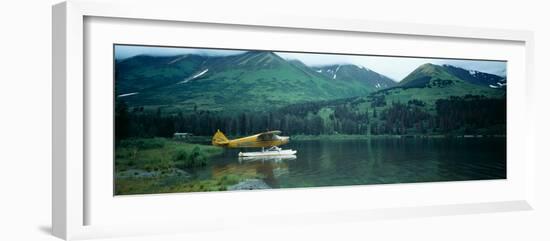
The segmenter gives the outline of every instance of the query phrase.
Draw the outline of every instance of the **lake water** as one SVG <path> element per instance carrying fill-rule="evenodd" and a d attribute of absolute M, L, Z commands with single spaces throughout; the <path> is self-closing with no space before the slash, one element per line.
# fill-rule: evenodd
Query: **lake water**
<path fill-rule="evenodd" d="M 309 187 L 353 185 L 403 183 L 472 180 L 506 179 L 506 138 L 463 138 L 459 139 L 429 138 L 420 139 L 378 138 L 364 140 L 339 140 L 299 141 L 293 140 L 282 148 L 298 150 L 294 158 L 264 159 L 241 160 L 236 156 L 240 150 L 226 150 L 224 154 L 215 158 L 208 166 L 195 172 L 195 178 L 206 179 L 213 176 L 240 173 L 258 173 L 265 177 L 264 181 L 273 188 Z"/>

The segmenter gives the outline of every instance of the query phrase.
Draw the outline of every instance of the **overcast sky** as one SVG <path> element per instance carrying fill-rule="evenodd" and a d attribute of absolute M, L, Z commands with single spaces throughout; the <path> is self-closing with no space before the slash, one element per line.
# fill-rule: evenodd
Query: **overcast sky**
<path fill-rule="evenodd" d="M 467 69 L 500 75 L 506 74 L 506 62 L 500 61 L 469 60 L 447 59 L 440 59 L 409 57 L 362 56 L 352 55 L 326 54 L 302 53 L 274 52 L 285 59 L 297 59 L 310 66 L 319 66 L 337 64 L 353 64 L 365 67 L 379 73 L 387 76 L 397 81 L 401 80 L 419 66 L 426 63 L 439 64 L 437 65 L 448 64 Z M 220 50 L 204 49 L 182 48 L 160 47 L 137 46 L 115 45 L 115 59 L 122 59 L 142 54 L 158 56 L 168 56 L 182 54 L 196 54 L 212 56 L 223 56 L 239 54 L 246 52 L 238 50 Z"/>

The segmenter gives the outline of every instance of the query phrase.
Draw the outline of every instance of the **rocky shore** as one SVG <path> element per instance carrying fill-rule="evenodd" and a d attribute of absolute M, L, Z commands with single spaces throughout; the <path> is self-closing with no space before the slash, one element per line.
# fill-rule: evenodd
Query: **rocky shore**
<path fill-rule="evenodd" d="M 265 189 L 270 189 L 272 188 L 263 181 L 264 180 L 256 179 L 247 179 L 245 180 L 240 182 L 234 185 L 229 186 L 226 190 L 246 190 Z"/>
<path fill-rule="evenodd" d="M 190 176 L 190 174 L 183 170 L 175 168 L 171 168 L 166 170 L 160 171 L 149 171 L 138 169 L 130 169 L 125 171 L 117 172 L 116 174 L 116 178 L 122 178 L 120 179 L 129 178 L 151 178 L 158 177 L 175 176 L 179 176 L 187 178 L 191 177 Z"/>

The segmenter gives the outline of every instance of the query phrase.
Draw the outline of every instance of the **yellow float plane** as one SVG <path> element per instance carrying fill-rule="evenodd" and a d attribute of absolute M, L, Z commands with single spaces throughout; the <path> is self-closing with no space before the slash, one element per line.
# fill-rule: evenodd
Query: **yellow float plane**
<path fill-rule="evenodd" d="M 293 155 L 297 152 L 294 150 L 283 150 L 277 146 L 287 144 L 289 141 L 289 137 L 285 136 L 279 136 L 281 133 L 281 131 L 271 131 L 265 132 L 250 136 L 240 138 L 232 140 L 229 140 L 219 129 L 215 134 L 212 139 L 212 145 L 219 146 L 229 148 L 262 148 L 262 152 L 240 152 L 239 155 L 241 157 L 254 157 L 277 156 Z M 264 147 L 269 147 L 269 149 L 265 150 Z"/>

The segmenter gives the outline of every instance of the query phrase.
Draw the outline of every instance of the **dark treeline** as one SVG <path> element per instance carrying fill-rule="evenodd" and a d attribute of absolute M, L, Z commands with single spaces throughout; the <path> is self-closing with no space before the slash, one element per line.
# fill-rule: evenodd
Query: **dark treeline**
<path fill-rule="evenodd" d="M 489 99 L 478 96 L 469 95 L 463 98 L 455 97 L 451 97 L 448 99 L 443 99 L 437 100 L 436 105 L 437 115 L 436 119 L 438 123 L 438 127 L 441 132 L 447 132 L 458 129 L 463 131 L 466 134 L 476 134 L 479 129 L 487 129 L 488 134 L 505 134 L 506 116 L 506 99 Z"/>
<path fill-rule="evenodd" d="M 203 136 L 210 136 L 218 129 L 231 136 L 243 136 L 269 130 L 283 130 L 287 135 L 352 134 L 371 135 L 394 134 L 402 135 L 412 134 L 505 134 L 506 108 L 506 99 L 492 99 L 476 96 L 466 96 L 437 100 L 436 105 L 436 114 L 431 114 L 425 111 L 426 104 L 419 100 L 412 100 L 407 103 L 398 103 L 370 105 L 368 110 L 365 106 L 362 110 L 358 104 L 363 103 L 364 99 L 354 99 L 314 102 L 290 105 L 274 111 L 249 113 L 234 113 L 230 114 L 200 110 L 195 109 L 187 112 L 181 112 L 174 114 L 163 114 L 161 107 L 155 111 L 144 111 L 143 107 L 134 107 L 130 108 L 123 102 L 116 102 L 115 124 L 116 128 L 115 138 L 120 139 L 130 137 L 170 137 L 176 132 L 185 132 Z"/>
<path fill-rule="evenodd" d="M 434 126 L 430 125 L 430 115 L 419 107 L 426 105 L 422 102 L 417 100 L 410 101 L 406 104 L 398 103 L 394 103 L 387 109 L 381 112 L 380 117 L 380 122 L 373 123 L 371 126 L 371 134 L 399 134 L 399 135 L 412 133 L 417 134 L 427 134 L 429 128 L 433 130 Z"/>

